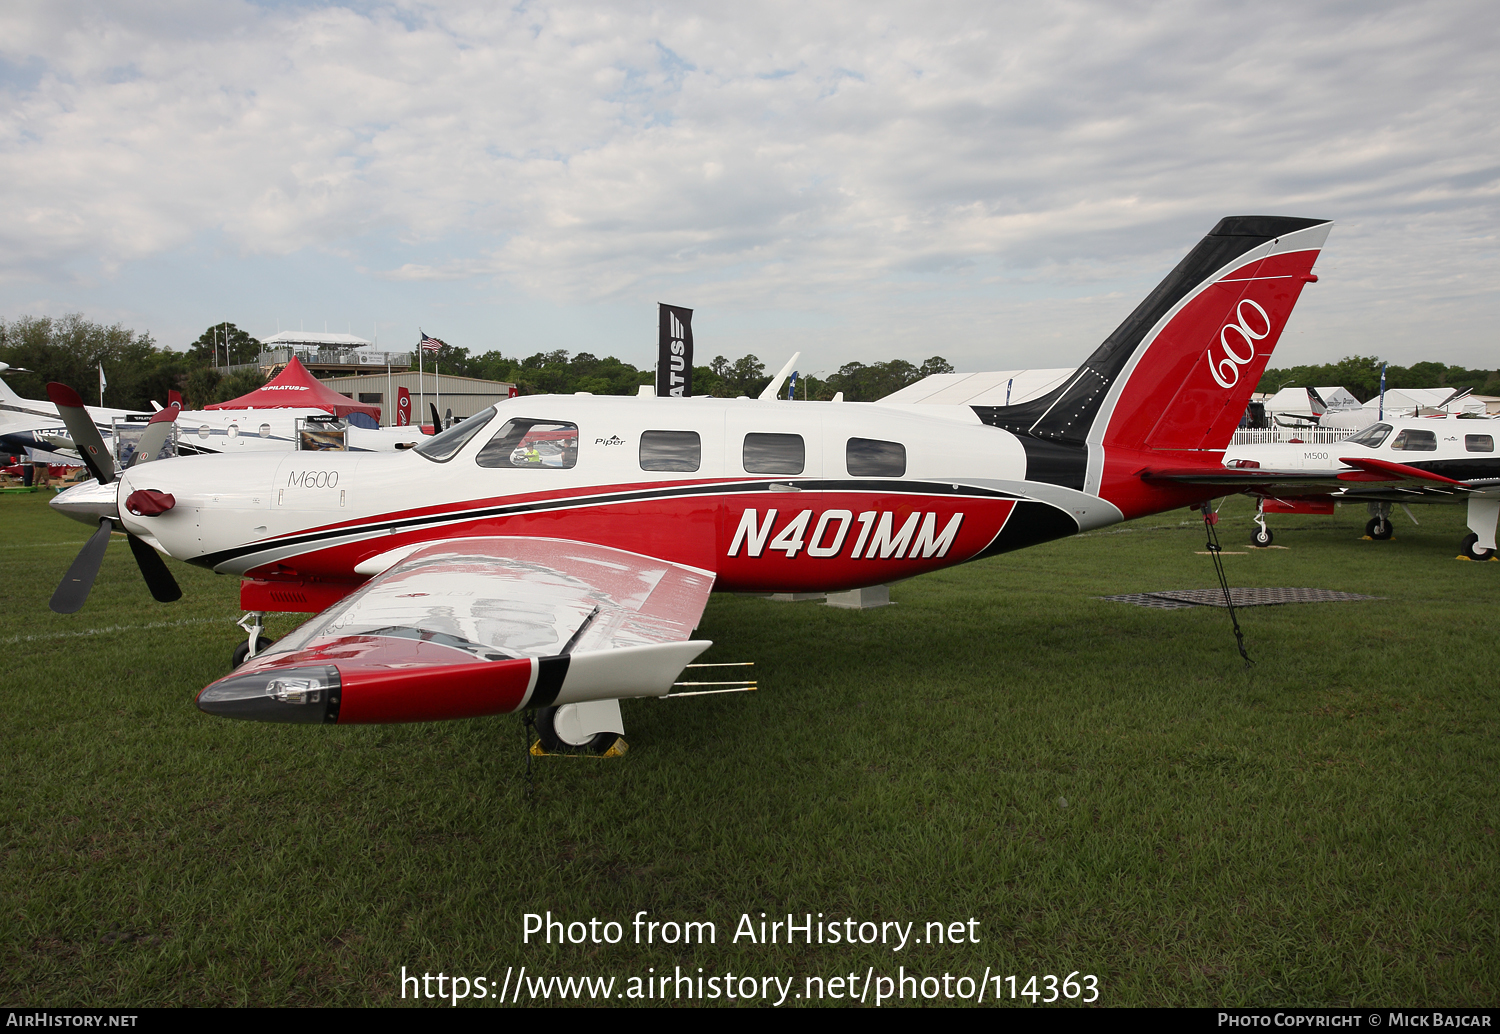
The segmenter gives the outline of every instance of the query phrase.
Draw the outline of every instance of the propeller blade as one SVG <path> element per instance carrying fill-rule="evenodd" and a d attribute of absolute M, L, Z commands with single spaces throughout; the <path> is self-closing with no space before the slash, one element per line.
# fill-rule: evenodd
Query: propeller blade
<path fill-rule="evenodd" d="M 131 467 L 156 459 L 172 433 L 179 410 L 169 406 L 152 416 L 137 446 L 137 450 L 130 463 Z"/>
<path fill-rule="evenodd" d="M 440 433 L 443 429 L 440 416 L 434 403 L 428 403 L 432 418 L 432 423 L 434 430 L 434 434 Z"/>
<path fill-rule="evenodd" d="M 100 568 L 113 528 L 113 522 L 107 517 L 100 521 L 99 528 L 83 547 L 55 592 L 49 604 L 51 610 L 60 614 L 70 614 L 78 612 L 86 601 Z"/>
<path fill-rule="evenodd" d="M 129 543 L 138 566 L 154 599 L 164 603 L 176 601 L 182 597 L 182 590 L 156 550 L 134 535 L 128 535 Z"/>
<path fill-rule="evenodd" d="M 58 382 L 50 382 L 47 386 L 48 399 L 57 407 L 59 415 L 67 427 L 73 443 L 91 474 L 102 484 L 111 484 L 115 478 L 115 467 L 113 459 L 92 419 L 89 415 L 80 396 L 71 388 Z"/>

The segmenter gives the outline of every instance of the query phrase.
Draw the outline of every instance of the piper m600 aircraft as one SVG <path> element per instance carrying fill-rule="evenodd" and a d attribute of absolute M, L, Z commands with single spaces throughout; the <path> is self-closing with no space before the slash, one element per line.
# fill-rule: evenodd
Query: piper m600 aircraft
<path fill-rule="evenodd" d="M 618 699 L 661 696 L 710 642 L 691 639 L 711 589 L 750 592 L 842 590 L 881 584 L 1238 491 L 1244 484 L 1205 486 L 1153 476 L 1157 468 L 1224 473 L 1221 458 L 1332 225 L 1312 218 L 1236 217 L 1222 220 L 1070 378 L 1049 394 L 1016 406 L 923 406 L 918 412 L 868 404 L 737 399 L 532 396 L 508 400 L 400 454 L 301 453 L 162 460 L 108 473 L 116 509 L 82 511 L 105 531 L 117 520 L 135 541 L 185 561 L 240 576 L 245 610 L 310 612 L 318 615 L 264 650 L 252 633 L 248 661 L 198 694 L 198 707 L 215 715 L 277 722 L 352 723 L 448 719 L 539 709 L 539 723 L 565 742 L 599 748 L 622 732 Z"/>

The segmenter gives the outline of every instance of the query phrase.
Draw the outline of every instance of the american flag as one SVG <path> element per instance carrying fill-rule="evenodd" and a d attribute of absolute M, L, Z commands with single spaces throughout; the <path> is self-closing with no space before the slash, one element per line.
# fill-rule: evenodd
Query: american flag
<path fill-rule="evenodd" d="M 428 336 L 422 331 L 422 337 L 419 343 L 419 348 L 427 352 L 436 353 L 440 351 L 447 343 L 439 339 Z"/>

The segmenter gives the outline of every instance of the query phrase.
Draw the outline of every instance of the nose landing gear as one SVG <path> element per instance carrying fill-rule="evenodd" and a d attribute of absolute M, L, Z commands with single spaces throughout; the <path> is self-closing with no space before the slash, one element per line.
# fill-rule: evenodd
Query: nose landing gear
<path fill-rule="evenodd" d="M 261 634 L 264 629 L 263 624 L 264 612 L 248 612 L 238 623 L 247 633 L 247 640 L 236 647 L 232 654 L 231 667 L 236 669 L 247 660 L 255 656 L 274 643 L 274 640 Z"/>

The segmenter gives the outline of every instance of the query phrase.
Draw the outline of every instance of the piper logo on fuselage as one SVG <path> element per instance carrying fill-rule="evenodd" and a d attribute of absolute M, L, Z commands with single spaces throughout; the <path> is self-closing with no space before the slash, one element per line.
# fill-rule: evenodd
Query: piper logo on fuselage
<path fill-rule="evenodd" d="M 830 558 L 840 555 L 855 525 L 858 530 L 846 555 L 851 559 L 909 559 L 945 556 L 953 544 L 964 517 L 963 513 L 954 513 L 939 532 L 939 514 L 931 512 L 912 512 L 897 526 L 898 517 L 890 511 L 867 511 L 856 515 L 850 510 L 825 510 L 813 521 L 814 510 L 803 510 L 790 518 L 773 537 L 772 533 L 778 514 L 776 509 L 766 510 L 762 521 L 759 510 L 747 509 L 743 513 L 728 552 L 729 557 L 737 557 L 743 547 L 747 557 L 760 557 L 768 550 L 778 550 L 791 559 L 804 550 L 809 557 Z"/>
<path fill-rule="evenodd" d="M 607 439 L 603 438 L 597 438 L 593 444 L 607 446 L 617 446 L 625 444 L 625 441 L 617 436 L 613 436 Z"/>
<path fill-rule="evenodd" d="M 338 481 L 338 471 L 295 471 L 289 473 L 286 488 L 330 488 L 337 487 Z"/>

